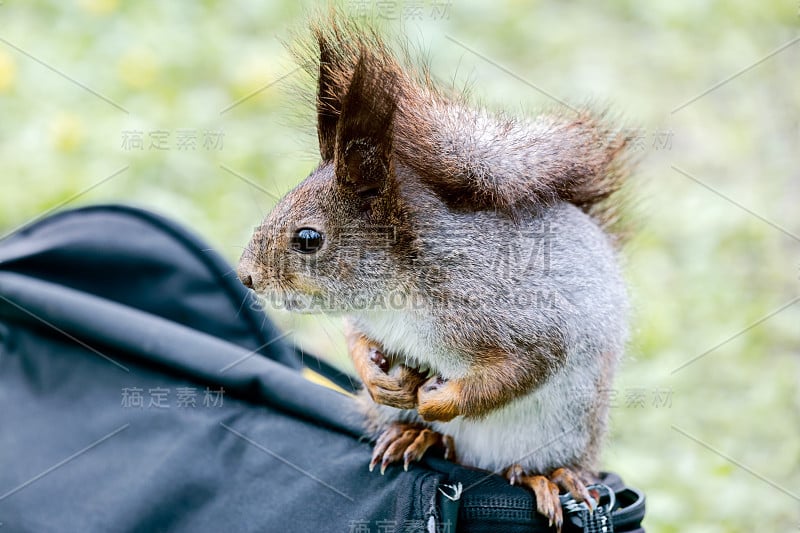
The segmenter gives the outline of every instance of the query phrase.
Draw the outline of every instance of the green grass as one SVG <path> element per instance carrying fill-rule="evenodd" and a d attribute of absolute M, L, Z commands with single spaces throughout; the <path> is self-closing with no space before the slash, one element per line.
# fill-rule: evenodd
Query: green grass
<path fill-rule="evenodd" d="M 573 102 L 606 102 L 644 132 L 643 161 L 637 174 L 636 236 L 625 251 L 626 270 L 635 302 L 634 335 L 616 386 L 618 400 L 604 462 L 648 494 L 648 526 L 654 531 L 791 531 L 800 526 L 800 362 L 800 303 L 758 323 L 800 293 L 800 174 L 797 155 L 800 148 L 800 42 L 756 63 L 799 34 L 797 2 L 534 2 L 453 2 L 443 15 L 431 16 L 432 1 L 424 2 L 421 20 L 406 20 L 406 34 L 427 54 L 439 79 L 470 86 L 474 97 L 491 107 L 533 110 L 553 104 L 545 92 Z M 271 86 L 294 67 L 279 41 L 302 23 L 304 6 L 293 2 L 122 3 L 112 0 L 83 0 L 78 9 L 55 1 L 0 4 L 0 156 L 4 176 L 0 185 L 0 228 L 4 233 L 56 206 L 69 207 L 100 202 L 128 202 L 155 209 L 192 227 L 233 263 L 252 229 L 280 195 L 306 175 L 316 164 L 312 112 L 287 89 L 294 76 Z M 340 326 L 330 319 L 278 316 L 281 326 L 294 329 L 296 341 L 339 362 L 345 361 Z M 196 134 L 199 145 L 193 150 L 178 150 L 180 129 Z M 169 131 L 168 150 L 149 149 L 150 133 Z M 222 149 L 202 147 L 205 130 L 224 133 Z M 133 151 L 122 144 L 132 131 L 141 131 L 145 148 Z M 756 65 L 679 110 L 684 103 L 751 65 Z M 267 195 L 230 171 L 271 191 Z M 464 49 L 459 42 L 493 61 L 497 66 Z M 375 15 L 386 14 L 379 4 L 369 4 Z M 31 58 L 26 53 L 62 72 L 64 77 Z M 680 371 L 675 368 L 706 352 Z"/>

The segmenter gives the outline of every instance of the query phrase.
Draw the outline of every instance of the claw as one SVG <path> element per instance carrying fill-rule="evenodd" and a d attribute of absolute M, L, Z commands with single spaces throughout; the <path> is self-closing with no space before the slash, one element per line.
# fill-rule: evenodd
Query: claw
<path fill-rule="evenodd" d="M 388 373 L 391 367 L 391 363 L 381 351 L 374 347 L 371 347 L 369 351 L 369 357 L 372 362 L 377 366 L 385 373 Z"/>
<path fill-rule="evenodd" d="M 554 527 L 560 532 L 563 525 L 563 513 L 559 497 L 559 489 L 569 493 L 576 501 L 584 502 L 590 507 L 590 512 L 594 512 L 596 507 L 597 495 L 592 495 L 579 474 L 574 470 L 567 468 L 558 468 L 548 476 L 532 474 L 527 474 L 524 468 L 520 465 L 512 465 L 503 473 L 510 484 L 522 486 L 532 491 L 536 500 L 537 512 L 546 518 L 550 527 Z"/>
<path fill-rule="evenodd" d="M 402 426 L 398 425 L 392 425 L 385 431 L 378 438 L 374 448 L 373 453 L 369 467 L 370 472 L 372 472 L 377 463 L 383 458 L 384 454 L 392 443 L 396 439 L 402 434 Z"/>
<path fill-rule="evenodd" d="M 378 463 L 382 464 L 380 470 L 383 475 L 387 467 L 392 463 L 402 459 L 404 470 L 408 470 L 411 463 L 420 460 L 431 446 L 439 445 L 445 449 L 445 458 L 455 458 L 455 449 L 452 437 L 444 436 L 425 427 L 408 424 L 394 423 L 381 434 L 375 445 L 368 470 L 372 471 Z"/>
<path fill-rule="evenodd" d="M 589 506 L 591 511 L 596 504 L 593 500 L 595 500 L 589 492 L 584 483 L 575 472 L 567 468 L 558 468 L 550 475 L 550 479 L 561 489 L 570 494 L 577 502 L 584 502 Z"/>
<path fill-rule="evenodd" d="M 380 460 L 383 454 L 379 454 L 376 449 L 375 451 L 374 449 L 373 453 L 369 466 L 369 471 L 372 472 L 377 464 Z"/>
<path fill-rule="evenodd" d="M 521 484 L 522 477 L 524 476 L 524 472 L 523 468 L 519 465 L 513 465 L 506 470 L 505 475 L 509 482 L 512 486 Z"/>

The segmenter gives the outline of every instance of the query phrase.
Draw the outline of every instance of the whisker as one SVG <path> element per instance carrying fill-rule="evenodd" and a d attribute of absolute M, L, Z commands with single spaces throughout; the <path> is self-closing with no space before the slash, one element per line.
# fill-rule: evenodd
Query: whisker
<path fill-rule="evenodd" d="M 242 300 L 242 301 L 235 315 L 236 318 L 238 318 L 243 308 L 245 303 L 251 295 L 247 293 Z"/>

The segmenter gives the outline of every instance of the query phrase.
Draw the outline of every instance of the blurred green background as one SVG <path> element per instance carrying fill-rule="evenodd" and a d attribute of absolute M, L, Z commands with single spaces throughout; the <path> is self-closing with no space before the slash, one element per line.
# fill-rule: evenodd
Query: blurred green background
<path fill-rule="evenodd" d="M 636 176 L 636 235 L 623 254 L 635 306 L 631 346 L 618 379 L 605 465 L 648 494 L 648 527 L 653 531 L 797 531 L 800 525 L 800 303 L 784 307 L 800 295 L 800 41 L 798 1 L 521 2 L 409 1 L 342 1 L 343 7 L 403 33 L 429 60 L 440 81 L 470 87 L 474 97 L 488 107 L 524 111 L 553 104 L 546 92 L 570 102 L 607 102 L 635 128 L 642 162 Z M 312 112 L 290 88 L 298 74 L 281 41 L 302 25 L 309 2 L 120 2 L 109 0 L 6 2 L 0 3 L 0 231 L 6 233 L 48 211 L 100 202 L 127 202 L 155 209 L 193 228 L 233 263 L 253 228 L 279 197 L 317 164 Z M 333 318 L 275 315 L 299 344 L 347 365 L 340 326 Z"/>

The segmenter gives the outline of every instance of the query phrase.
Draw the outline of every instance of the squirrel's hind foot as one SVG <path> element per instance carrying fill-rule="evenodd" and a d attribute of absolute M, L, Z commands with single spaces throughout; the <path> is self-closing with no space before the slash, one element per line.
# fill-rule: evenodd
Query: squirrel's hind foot
<path fill-rule="evenodd" d="M 406 471 L 412 461 L 418 461 L 423 457 L 427 450 L 433 446 L 441 446 L 444 450 L 444 458 L 450 460 L 455 460 L 455 449 L 452 437 L 441 434 L 421 425 L 398 423 L 392 423 L 377 439 L 369 467 L 371 472 L 380 461 L 382 475 L 387 466 L 402 459 Z"/>
<path fill-rule="evenodd" d="M 586 502 L 589 506 L 594 502 L 586 486 L 586 482 L 578 472 L 568 468 L 558 468 L 548 475 L 528 474 L 521 465 L 513 465 L 505 471 L 504 475 L 511 485 L 515 485 L 525 487 L 534 493 L 538 513 L 546 517 L 550 527 L 555 527 L 559 533 L 563 525 L 563 515 L 558 492 L 570 493 L 577 502 Z"/>

